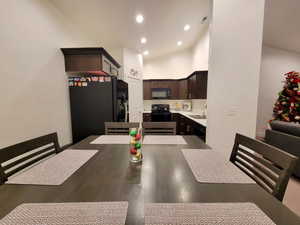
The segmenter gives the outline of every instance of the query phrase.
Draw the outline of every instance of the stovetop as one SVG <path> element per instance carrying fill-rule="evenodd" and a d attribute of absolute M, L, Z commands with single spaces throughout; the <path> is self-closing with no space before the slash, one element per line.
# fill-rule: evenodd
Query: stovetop
<path fill-rule="evenodd" d="M 152 104 L 152 108 L 151 112 L 154 113 L 170 113 L 170 105 L 168 104 Z"/>

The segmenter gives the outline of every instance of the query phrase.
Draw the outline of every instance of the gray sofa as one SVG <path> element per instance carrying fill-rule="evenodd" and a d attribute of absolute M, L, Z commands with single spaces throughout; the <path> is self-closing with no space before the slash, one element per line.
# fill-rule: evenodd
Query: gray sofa
<path fill-rule="evenodd" d="M 265 139 L 265 141 L 269 144 L 279 148 L 283 150 L 300 158 L 300 124 L 284 122 L 282 121 L 272 121 L 270 124 L 272 129 L 270 129 L 266 130 Z M 297 166 L 296 167 L 294 174 L 296 177 L 300 178 L 300 159 L 299 162 Z"/>

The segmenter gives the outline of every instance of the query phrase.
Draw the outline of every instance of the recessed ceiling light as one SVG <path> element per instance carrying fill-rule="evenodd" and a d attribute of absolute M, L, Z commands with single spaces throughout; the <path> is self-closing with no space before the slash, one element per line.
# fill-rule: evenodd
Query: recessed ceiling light
<path fill-rule="evenodd" d="M 184 27 L 184 31 L 186 31 L 190 30 L 191 26 L 188 24 L 187 23 Z"/>
<path fill-rule="evenodd" d="M 136 16 L 136 22 L 139 23 L 143 23 L 144 19 L 143 15 L 139 14 Z"/>
<path fill-rule="evenodd" d="M 147 39 L 144 37 L 141 38 L 141 43 L 144 44 L 147 42 Z"/>
<path fill-rule="evenodd" d="M 146 55 L 144 56 L 149 55 L 149 51 L 147 50 L 143 52 L 143 55 Z"/>
<path fill-rule="evenodd" d="M 178 41 L 177 44 L 179 46 L 181 46 L 182 45 L 182 41 Z"/>

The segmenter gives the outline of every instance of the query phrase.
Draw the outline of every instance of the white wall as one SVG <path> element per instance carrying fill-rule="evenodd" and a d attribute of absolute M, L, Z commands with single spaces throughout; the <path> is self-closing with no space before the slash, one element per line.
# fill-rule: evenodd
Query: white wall
<path fill-rule="evenodd" d="M 187 49 L 182 51 L 181 51 L 170 54 L 152 59 L 149 60 L 145 59 L 143 72 L 144 76 L 143 79 L 175 79 L 182 78 L 186 77 L 192 73 L 192 54 L 191 49 Z"/>
<path fill-rule="evenodd" d="M 205 28 L 203 31 L 199 37 L 199 38 L 195 44 L 192 51 L 192 70 L 195 71 L 204 70 L 208 70 L 209 60 L 209 43 L 210 39 L 209 34 L 209 27 L 207 24 Z"/>
<path fill-rule="evenodd" d="M 203 31 L 202 31 L 194 45 L 190 48 L 170 54 L 163 56 L 151 59 L 145 59 L 143 72 L 144 74 L 144 79 L 174 79 L 185 78 L 193 72 L 199 70 L 208 70 L 209 50 L 209 25 L 204 25 L 205 27 Z"/>
<path fill-rule="evenodd" d="M 128 49 L 124 49 L 123 54 L 123 68 L 125 81 L 129 82 L 128 83 L 129 93 L 129 121 L 132 122 L 142 122 L 143 116 L 143 79 L 143 58 L 138 52 Z M 140 79 L 136 79 L 132 78 L 129 76 L 131 68 L 139 72 Z"/>
<path fill-rule="evenodd" d="M 58 132 L 60 144 L 63 145 L 71 143 L 71 130 L 67 81 L 67 77 L 64 71 L 64 60 L 63 55 L 60 50 L 61 47 L 74 45 L 79 43 L 75 39 L 75 35 L 66 24 L 62 17 L 51 5 L 47 0 L 0 0 L 0 25 L 1 29 L 0 40 L 0 65 L 1 83 L 0 94 L 1 98 L 0 105 L 0 122 L 1 126 L 0 137 L 0 148 L 22 141 L 52 132 Z"/>
<path fill-rule="evenodd" d="M 281 91 L 283 87 L 284 75 L 286 73 L 294 70 L 296 71 L 300 71 L 300 54 L 267 46 L 263 46 L 261 71 L 259 91 L 258 111 L 257 124 L 257 136 L 263 137 L 266 129 L 268 125 L 268 121 L 272 118 L 272 113 L 274 104 L 277 99 L 279 91 Z"/>
<path fill-rule="evenodd" d="M 256 129 L 257 109 L 261 56 L 263 30 L 264 8 L 264 0 L 214 0 L 213 5 L 213 14 L 210 38 L 210 52 L 208 82 L 208 108 L 207 143 L 213 148 L 229 154 L 233 146 L 235 133 L 238 132 L 251 137 L 255 137 Z"/>

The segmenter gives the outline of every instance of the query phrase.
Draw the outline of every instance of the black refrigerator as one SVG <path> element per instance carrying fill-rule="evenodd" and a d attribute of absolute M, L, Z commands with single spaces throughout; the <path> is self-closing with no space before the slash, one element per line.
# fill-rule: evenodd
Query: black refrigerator
<path fill-rule="evenodd" d="M 128 83 L 111 76 L 85 76 L 83 77 L 69 77 L 70 104 L 72 128 L 73 143 L 76 143 L 91 135 L 103 135 L 105 132 L 104 122 L 128 122 Z"/>

